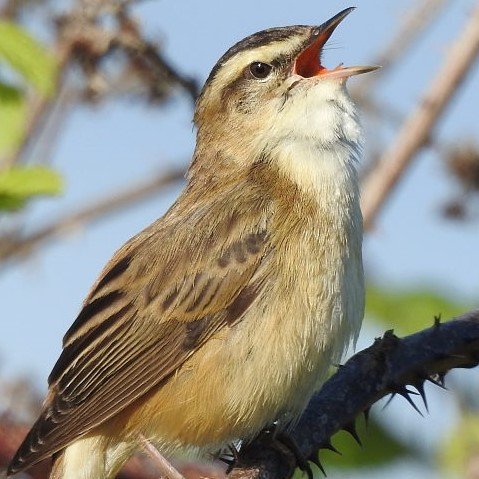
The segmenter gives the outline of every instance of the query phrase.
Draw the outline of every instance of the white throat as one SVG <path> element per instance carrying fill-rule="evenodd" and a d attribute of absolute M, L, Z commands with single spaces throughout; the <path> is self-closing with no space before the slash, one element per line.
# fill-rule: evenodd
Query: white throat
<path fill-rule="evenodd" d="M 283 109 L 278 116 L 278 121 L 273 123 L 267 134 L 270 140 L 274 137 L 272 156 L 272 161 L 276 163 L 281 173 L 288 177 L 304 192 L 315 197 L 322 202 L 335 202 L 343 196 L 358 195 L 358 181 L 356 167 L 362 140 L 361 129 L 354 105 L 342 83 L 334 80 L 319 82 L 301 89 L 287 101 Z"/>

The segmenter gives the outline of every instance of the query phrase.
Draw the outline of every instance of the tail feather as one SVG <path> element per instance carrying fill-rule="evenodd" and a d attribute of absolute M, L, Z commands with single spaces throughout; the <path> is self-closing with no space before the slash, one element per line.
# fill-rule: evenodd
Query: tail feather
<path fill-rule="evenodd" d="M 127 442 L 119 441 L 107 435 L 98 434 L 82 437 L 52 455 L 53 464 L 49 479 L 113 479 L 120 468 L 132 454 L 137 446 L 136 442 Z M 8 468 L 7 475 L 16 474 L 45 458 L 29 447 L 27 443 L 21 446 Z"/>
<path fill-rule="evenodd" d="M 56 450 L 43 447 L 42 441 L 39 439 L 40 435 L 40 418 L 28 433 L 9 464 L 7 471 L 7 476 L 9 476 L 20 472 L 32 466 L 53 455 L 62 446 L 58 446 Z"/>

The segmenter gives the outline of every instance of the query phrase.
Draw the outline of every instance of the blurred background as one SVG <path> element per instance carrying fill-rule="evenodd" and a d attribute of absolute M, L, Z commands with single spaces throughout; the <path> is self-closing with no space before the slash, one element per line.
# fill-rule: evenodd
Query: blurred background
<path fill-rule="evenodd" d="M 216 60 L 235 42 L 256 31 L 273 26 L 321 23 L 351 3 L 340 0 L 265 0 L 221 1 L 109 0 L 1 0 L 0 5 L 0 468 L 5 466 L 37 414 L 46 389 L 46 378 L 61 350 L 61 338 L 77 314 L 85 294 L 108 258 L 123 242 L 165 212 L 184 185 L 183 178 L 196 141 L 191 121 L 195 97 Z M 361 108 L 366 140 L 362 170 L 366 228 L 364 255 L 368 287 L 366 320 L 357 348 L 367 347 L 374 337 L 393 327 L 399 336 L 428 327 L 439 313 L 444 320 L 478 306 L 479 272 L 479 187 L 478 56 L 479 2 L 470 0 L 363 0 L 328 42 L 323 58 L 326 66 L 380 63 L 382 71 L 349 81 L 349 88 Z M 362 450 L 343 432 L 332 439 L 343 456 L 321 453 L 329 478 L 479 477 L 479 377 L 475 370 L 450 373 L 447 379 L 448 391 L 427 387 L 429 411 L 423 419 L 401 398 L 374 406 L 368 429 L 359 421 Z M 120 477 L 156 477 L 144 463 L 135 458 Z M 32 470 L 32 477 L 45 477 L 48 464 Z M 444 108 L 433 108 L 437 99 Z"/>

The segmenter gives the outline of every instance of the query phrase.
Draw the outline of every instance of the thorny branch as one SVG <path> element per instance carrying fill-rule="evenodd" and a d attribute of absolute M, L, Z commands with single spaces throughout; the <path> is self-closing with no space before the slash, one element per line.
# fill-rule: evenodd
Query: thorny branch
<path fill-rule="evenodd" d="M 472 368 L 479 365 L 479 309 L 442 324 L 436 317 L 432 327 L 400 339 L 390 331 L 368 348 L 354 355 L 328 380 L 314 397 L 291 434 L 300 454 L 321 467 L 319 455 L 321 449 L 335 450 L 331 438 L 338 431 L 345 430 L 359 441 L 355 428 L 355 421 L 362 413 L 367 416 L 372 405 L 381 398 L 390 394 L 402 396 L 413 404 L 410 395 L 415 393 L 407 388 L 414 387 L 427 405 L 423 384 L 428 381 L 443 388 L 445 374 L 455 368 Z M 249 444 L 244 445 L 239 452 L 238 460 L 228 477 L 232 479 L 289 479 L 295 470 L 296 460 L 267 435 L 263 434 Z M 8 418 L 0 416 L 0 468 L 6 465 L 25 433 L 25 428 L 18 429 Z M 122 472 L 119 477 L 129 479 L 141 477 L 150 478 L 156 477 L 141 458 L 137 457 Z M 191 479 L 199 477 L 222 477 L 221 471 L 217 469 L 200 471 L 200 465 L 180 466 L 183 475 Z M 32 471 L 33 477 L 40 479 L 47 476 L 46 464 L 42 463 Z"/>
<path fill-rule="evenodd" d="M 448 323 L 438 325 L 402 339 L 388 333 L 369 348 L 353 356 L 324 386 L 311 402 L 293 433 L 293 437 L 303 455 L 316 463 L 319 449 L 330 448 L 331 436 L 342 428 L 355 435 L 354 419 L 363 412 L 367 412 L 373 403 L 387 394 L 399 394 L 409 398 L 406 385 L 416 386 L 422 396 L 424 381 L 429 380 L 440 385 L 444 374 L 452 368 L 477 366 L 479 359 L 479 313 L 472 312 Z M 479 6 L 469 20 L 469 25 L 457 40 L 444 62 L 447 67 L 440 72 L 423 102 L 405 124 L 396 141 L 382 160 L 397 163 L 401 169 L 381 165 L 376 175 L 367 183 L 366 195 L 375 189 L 383 194 L 375 210 L 366 208 L 365 217 L 367 226 L 372 224 L 380 205 L 384 202 L 413 155 L 424 143 L 443 109 L 472 64 L 478 48 Z M 123 47 L 140 70 L 152 71 L 156 79 L 160 76 L 184 89 L 193 100 L 198 93 L 197 83 L 184 77 L 167 63 L 152 44 L 137 37 L 138 33 L 130 19 L 119 12 L 122 27 L 120 35 L 114 35 L 103 44 L 105 48 L 100 56 L 108 54 L 112 48 Z M 239 462 L 230 474 L 234 478 L 277 479 L 290 477 L 296 464 L 277 451 L 263 436 L 242 449 Z M 15 253 L 26 253 L 28 249 L 74 226 L 96 218 L 118 207 L 126 205 L 133 201 L 128 190 L 123 198 L 110 199 L 61 219 L 26 238 Z M 61 53 L 61 63 L 70 61 L 78 38 Z M 37 121 L 51 109 L 48 104 L 40 105 Z M 412 137 L 409 149 L 400 142 L 407 136 Z M 11 253 L 0 252 L 0 259 L 11 257 Z M 171 181 L 176 181 L 182 173 L 173 173 Z M 147 186 L 145 195 L 152 191 Z M 382 177 L 375 183 L 372 179 Z M 95 77 L 91 69 L 88 74 Z"/>
<path fill-rule="evenodd" d="M 471 69 L 479 53 L 479 4 L 476 5 L 472 13 L 468 18 L 465 26 L 445 56 L 443 64 L 433 81 L 427 88 L 422 100 L 406 120 L 393 142 L 384 154 L 365 182 L 363 192 L 362 210 L 366 229 L 372 228 L 377 216 L 419 149 L 425 145 L 430 137 L 433 129 L 447 105 L 459 90 L 459 86 Z"/>
<path fill-rule="evenodd" d="M 356 354 L 330 378 L 313 398 L 291 435 L 297 446 L 301 455 L 321 466 L 317 453 L 322 449 L 332 449 L 331 438 L 339 430 L 346 430 L 358 440 L 354 425 L 359 414 L 367 414 L 374 403 L 388 394 L 399 394 L 411 402 L 409 386 L 415 387 L 425 402 L 424 384 L 427 380 L 442 387 L 445 374 L 453 368 L 471 368 L 479 365 L 479 311 L 472 311 L 446 323 L 440 323 L 437 317 L 433 326 L 410 336 L 399 338 L 389 331 L 381 339 L 377 339 L 372 346 Z M 280 453 L 272 440 L 263 435 L 245 447 L 241 449 L 238 463 L 232 471 L 229 477 L 233 479 L 286 479 L 292 477 L 296 464 L 292 458 Z"/>

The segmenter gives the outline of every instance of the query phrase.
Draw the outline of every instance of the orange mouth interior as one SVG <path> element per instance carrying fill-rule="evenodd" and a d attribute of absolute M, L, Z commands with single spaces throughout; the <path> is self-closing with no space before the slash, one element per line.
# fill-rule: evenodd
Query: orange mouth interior
<path fill-rule="evenodd" d="M 293 72 L 305 78 L 309 78 L 323 74 L 329 71 L 329 70 L 321 65 L 320 58 L 320 53 L 322 48 L 330 35 L 324 34 L 318 37 L 314 43 L 313 43 L 300 53 L 295 62 Z"/>

